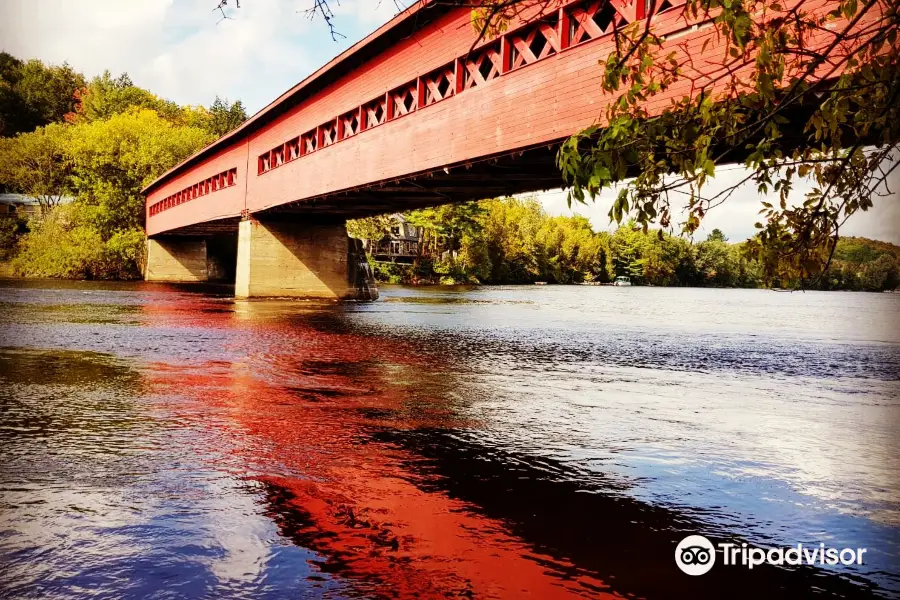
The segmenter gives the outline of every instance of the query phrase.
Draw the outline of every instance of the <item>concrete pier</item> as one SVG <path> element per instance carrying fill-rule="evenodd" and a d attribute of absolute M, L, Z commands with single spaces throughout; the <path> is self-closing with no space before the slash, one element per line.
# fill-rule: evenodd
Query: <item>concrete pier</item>
<path fill-rule="evenodd" d="M 311 223 L 248 219 L 239 224 L 235 296 L 240 298 L 261 297 L 294 297 L 337 300 L 372 300 L 378 297 L 377 287 L 365 259 L 365 253 L 359 240 L 347 237 L 345 222 Z"/>

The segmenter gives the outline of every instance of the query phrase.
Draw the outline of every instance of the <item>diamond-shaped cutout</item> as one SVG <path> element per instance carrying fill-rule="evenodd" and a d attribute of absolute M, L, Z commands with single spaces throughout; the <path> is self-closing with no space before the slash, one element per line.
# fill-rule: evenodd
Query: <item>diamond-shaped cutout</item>
<path fill-rule="evenodd" d="M 601 10 L 598 10 L 592 17 L 594 21 L 602 31 L 607 32 L 614 20 L 617 14 L 611 3 L 606 2 Z"/>
<path fill-rule="evenodd" d="M 356 114 L 354 114 L 351 119 L 350 122 L 350 130 L 352 134 L 356 133 L 358 128 L 359 122 Z"/>
<path fill-rule="evenodd" d="M 380 124 L 383 120 L 384 114 L 384 109 L 382 103 L 379 102 L 375 107 L 373 111 L 376 119 L 376 124 Z"/>
<path fill-rule="evenodd" d="M 445 98 L 450 87 L 450 82 L 448 77 L 444 74 L 440 76 L 440 77 L 437 83 L 437 87 L 442 99 Z"/>
<path fill-rule="evenodd" d="M 411 111 L 414 107 L 415 99 L 411 91 L 408 88 L 404 94 L 402 103 L 407 112 Z"/>
<path fill-rule="evenodd" d="M 541 58 L 541 55 L 547 45 L 547 41 L 544 36 L 542 32 L 536 31 L 534 36 L 530 44 L 529 43 L 529 48 L 536 58 Z"/>
<path fill-rule="evenodd" d="M 315 131 L 313 131 L 303 136 L 303 143 L 304 153 L 309 153 L 315 151 L 317 146 L 317 139 Z"/>
<path fill-rule="evenodd" d="M 493 66 L 492 62 L 487 54 L 482 56 L 481 61 L 478 66 L 479 73 L 480 73 L 483 79 L 488 80 L 493 70 Z"/>

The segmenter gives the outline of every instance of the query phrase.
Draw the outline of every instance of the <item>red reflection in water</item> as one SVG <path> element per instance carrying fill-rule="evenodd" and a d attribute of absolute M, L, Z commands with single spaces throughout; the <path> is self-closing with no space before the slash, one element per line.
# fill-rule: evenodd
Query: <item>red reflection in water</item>
<path fill-rule="evenodd" d="M 218 313 L 188 316 L 180 305 L 177 316 L 157 307 L 149 313 L 157 324 L 162 319 L 187 326 L 236 328 L 242 331 L 235 350 L 247 360 L 175 366 L 170 364 L 154 365 L 151 378 L 156 390 L 191 406 L 198 425 L 207 409 L 219 419 L 227 414 L 227 435 L 240 438 L 234 445 L 248 471 L 265 474 L 251 477 L 265 489 L 267 512 L 276 521 L 283 535 L 326 556 L 322 569 L 339 574 L 368 597 L 416 598 L 429 597 L 559 598 L 572 596 L 617 597 L 599 580 L 568 562 L 541 553 L 509 532 L 503 522 L 480 515 L 475 507 L 426 486 L 432 475 L 414 469 L 419 458 L 405 450 L 372 440 L 369 433 L 378 427 L 411 428 L 437 423 L 457 426 L 451 406 L 442 406 L 436 397 L 427 409 L 411 408 L 403 373 L 416 368 L 416 359 L 377 339 L 326 332 L 299 319 L 289 322 L 265 316 Z"/>

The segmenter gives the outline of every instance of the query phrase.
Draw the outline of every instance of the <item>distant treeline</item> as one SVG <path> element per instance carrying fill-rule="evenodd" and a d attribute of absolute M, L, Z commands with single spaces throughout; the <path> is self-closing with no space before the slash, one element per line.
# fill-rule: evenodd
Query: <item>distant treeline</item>
<path fill-rule="evenodd" d="M 720 230 L 714 230 L 705 241 L 695 242 L 657 230 L 644 231 L 630 222 L 612 233 L 594 231 L 586 217 L 549 216 L 537 200 L 509 198 L 452 205 L 404 213 L 406 222 L 423 228 L 418 253 L 413 264 L 375 263 L 376 278 L 387 283 L 467 283 L 512 284 L 542 281 L 553 283 L 611 282 L 618 276 L 628 276 L 637 285 L 733 287 L 798 287 L 799 281 L 764 281 L 759 265 L 745 256 L 743 243 L 729 243 Z M 896 288 L 900 282 L 900 247 L 888 243 L 853 237 L 840 239 L 829 270 L 809 287 L 821 289 L 882 291 Z M 390 235 L 391 217 L 376 217 L 349 222 L 350 233 L 372 244 Z"/>
<path fill-rule="evenodd" d="M 47 65 L 38 60 L 22 61 L 6 53 L 0 53 L 0 192 L 22 193 L 40 202 L 39 214 L 28 219 L 0 218 L 0 260 L 12 260 L 15 272 L 21 275 L 103 279 L 140 277 L 145 245 L 143 225 L 144 199 L 140 190 L 159 175 L 247 118 L 241 102 L 230 103 L 217 98 L 210 107 L 177 105 L 133 84 L 127 73 L 114 78 L 107 72 L 90 80 L 67 65 Z"/>

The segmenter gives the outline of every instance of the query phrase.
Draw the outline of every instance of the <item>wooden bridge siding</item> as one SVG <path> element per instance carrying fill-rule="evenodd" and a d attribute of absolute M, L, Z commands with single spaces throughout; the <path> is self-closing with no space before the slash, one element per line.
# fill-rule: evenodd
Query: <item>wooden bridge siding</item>
<path fill-rule="evenodd" d="M 172 179 L 148 195 L 146 206 L 146 227 L 148 235 L 153 235 L 188 225 L 229 217 L 238 217 L 245 208 L 245 185 L 247 181 L 247 143 L 243 140 L 208 159 L 201 164 Z M 167 209 L 151 217 L 149 211 L 151 205 L 206 179 L 235 167 L 237 171 L 236 184 L 193 199 L 184 203 Z M 256 171 L 251 169 L 251 177 L 256 177 Z"/>
<path fill-rule="evenodd" d="M 256 157 L 297 135 L 303 134 L 362 104 L 383 96 L 388 92 L 446 65 L 469 51 L 478 36 L 470 23 L 470 9 L 460 8 L 445 15 L 410 37 L 387 49 L 338 81 L 330 85 L 300 105 L 254 134 L 251 143 L 250 157 Z M 533 9 L 528 12 L 540 13 Z"/>
<path fill-rule="evenodd" d="M 606 109 L 601 90 L 602 66 L 597 63 L 612 51 L 615 43 L 609 38 L 588 42 L 503 75 L 486 83 L 322 149 L 250 179 L 247 204 L 251 212 L 356 186 L 407 175 L 563 138 L 594 122 Z M 370 83 L 357 76 L 352 84 L 340 81 L 254 138 L 250 144 L 251 165 L 264 152 L 312 128 L 365 99 L 394 88 L 467 52 L 477 36 L 469 23 L 469 10 L 462 9 L 424 34 L 380 59 L 383 69 L 369 68 L 367 75 L 378 78 Z M 397 71 L 394 63 L 404 62 L 404 50 L 411 50 L 416 47 L 415 63 L 423 66 Z M 660 27 L 679 28 L 676 14 L 660 20 Z M 439 51 L 443 54 L 429 61 L 427 50 Z M 419 61 L 420 52 L 425 53 L 425 60 Z M 347 98 L 344 103 L 331 98 Z"/>
<path fill-rule="evenodd" d="M 381 54 L 250 136 L 249 141 L 233 146 L 151 193 L 148 204 L 227 168 L 238 168 L 237 185 L 193 200 L 148 218 L 148 233 L 153 234 L 184 225 L 240 214 L 242 208 L 256 211 L 286 203 L 437 168 L 558 139 L 568 135 L 604 116 L 606 104 L 600 91 L 603 68 L 598 63 L 614 49 L 611 37 L 593 40 L 501 76 L 485 84 L 333 144 L 257 176 L 257 156 L 336 117 L 467 53 L 475 37 L 466 8 L 457 10 Z M 684 57 L 698 59 L 705 40 L 713 35 L 711 27 L 666 43 Z M 691 92 L 687 80 L 656 97 L 648 107 L 653 114 L 662 110 L 671 100 Z M 688 25 L 680 9 L 657 17 L 655 27 L 658 32 L 673 32 Z M 716 58 L 723 56 L 720 39 L 712 38 L 704 54 Z"/>
<path fill-rule="evenodd" d="M 151 235 L 194 223 L 238 215 L 245 209 L 256 211 L 288 202 L 435 168 L 450 164 L 558 139 L 588 125 L 603 113 L 602 97 L 599 92 L 602 67 L 597 63 L 612 50 L 611 38 L 594 40 L 504 75 L 475 88 L 343 140 L 257 176 L 257 156 L 295 137 L 307 132 L 341 114 L 467 54 L 476 37 L 468 9 L 458 9 L 376 57 L 250 136 L 170 181 L 148 195 L 148 205 L 228 168 L 238 168 L 237 185 L 168 209 L 148 218 L 147 231 Z M 673 13 L 659 20 L 659 28 L 671 28 L 678 15 Z"/>
<path fill-rule="evenodd" d="M 300 105 L 254 134 L 250 146 L 251 157 L 256 157 L 297 135 L 303 134 L 362 104 L 383 96 L 390 90 L 395 89 L 430 71 L 448 63 L 468 50 L 475 38 L 474 32 L 468 22 L 468 11 L 461 9 L 442 18 L 412 36 L 371 59 L 348 75 L 328 86 Z M 347 144 L 350 139 L 339 143 Z"/>

